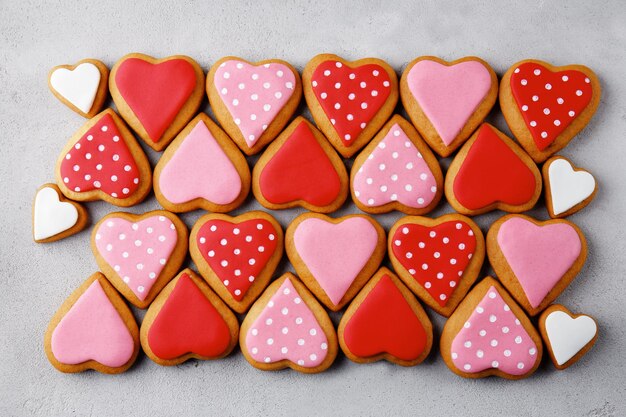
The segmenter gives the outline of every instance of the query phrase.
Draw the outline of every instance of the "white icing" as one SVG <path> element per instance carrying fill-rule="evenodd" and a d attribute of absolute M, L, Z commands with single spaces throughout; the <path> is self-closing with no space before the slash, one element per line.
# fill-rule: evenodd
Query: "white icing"
<path fill-rule="evenodd" d="M 548 169 L 548 177 L 550 185 L 552 204 L 552 209 L 555 215 L 565 212 L 588 198 L 594 191 L 596 183 L 594 177 L 589 173 L 585 171 L 575 171 L 569 162 L 563 159 L 556 159 L 550 165 Z"/>
<path fill-rule="evenodd" d="M 57 92 L 81 111 L 87 113 L 91 110 L 95 97 L 97 93 L 101 75 L 99 70 L 94 64 L 85 62 L 79 65 L 73 70 L 69 70 L 65 68 L 56 69 L 50 76 L 50 84 Z"/>
<path fill-rule="evenodd" d="M 59 201 L 59 196 L 55 189 L 48 187 L 40 189 L 35 197 L 34 214 L 34 236 L 36 240 L 42 240 L 56 235 L 73 227 L 78 222 L 78 211 L 71 203 Z"/>
<path fill-rule="evenodd" d="M 574 356 L 595 337 L 597 330 L 597 326 L 594 320 L 590 316 L 581 315 L 575 319 L 571 317 L 566 313 L 560 310 L 556 310 L 548 315 L 545 321 L 545 328 L 551 347 L 553 353 L 558 365 L 562 365 Z"/>

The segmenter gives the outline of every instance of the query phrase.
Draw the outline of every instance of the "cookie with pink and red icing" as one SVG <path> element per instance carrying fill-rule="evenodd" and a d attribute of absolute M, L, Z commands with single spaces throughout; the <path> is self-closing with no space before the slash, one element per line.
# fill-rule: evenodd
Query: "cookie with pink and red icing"
<path fill-rule="evenodd" d="M 140 351 L 138 326 L 132 312 L 115 289 L 101 273 L 95 273 L 68 297 L 52 318 L 45 333 L 44 348 L 49 361 L 59 371 L 67 373 L 76 373 L 91 369 L 104 373 L 113 374 L 124 372 L 134 363 Z"/>
<path fill-rule="evenodd" d="M 396 72 L 384 60 L 373 58 L 366 58 L 355 61 L 347 61 L 338 56 L 330 54 L 320 54 L 311 59 L 307 64 L 302 75 L 305 100 L 317 125 L 341 155 L 347 158 L 353 155 L 365 146 L 391 116 L 398 100 L 398 84 Z"/>
<path fill-rule="evenodd" d="M 122 120 L 112 109 L 107 109 L 88 121 L 72 136 L 63 149 L 56 164 L 55 175 L 58 187 L 67 198 L 77 201 L 86 201 L 103 200 L 117 206 L 128 207 L 143 201 L 151 190 L 152 176 L 150 164 L 142 149 Z"/>
<path fill-rule="evenodd" d="M 109 70 L 103 62 L 95 59 L 84 59 L 73 65 L 59 65 L 51 69 L 48 78 L 48 84 L 51 91 L 55 96 L 59 100 L 75 112 L 86 118 L 91 118 L 101 111 L 108 94 L 108 82 Z"/>
<path fill-rule="evenodd" d="M 318 373 L 328 369 L 335 359 L 338 351 L 337 337 L 334 326 L 325 310 L 305 286 L 292 273 L 285 273 L 268 287 L 263 294 L 253 305 L 241 325 L 240 338 L 240 348 L 247 361 L 256 368 L 263 370 L 276 370 L 288 368 L 305 373 Z"/>
<path fill-rule="evenodd" d="M 261 211 L 253 211 L 234 217 L 222 214 L 207 214 L 199 218 L 191 231 L 189 247 L 191 256 L 203 277 L 217 294 L 234 310 L 239 313 L 245 313 L 267 286 L 283 254 L 283 232 L 279 223 L 270 215 Z"/>
<path fill-rule="evenodd" d="M 388 255 L 395 270 L 403 281 L 424 303 L 443 316 L 449 317 L 468 292 L 481 270 L 485 255 L 485 241 L 481 230 L 470 218 L 457 214 L 448 214 L 434 219 L 416 216 L 409 216 L 399 219 L 389 231 L 388 246 Z"/>
<path fill-rule="evenodd" d="M 533 317 L 546 308 L 572 281 L 583 267 L 587 254 L 586 240 L 581 230 L 573 223 L 559 219 L 540 221 L 524 215 L 506 215 L 494 222 L 488 231 L 486 241 L 488 257 L 497 277 L 521 306 Z"/>
<path fill-rule="evenodd" d="M 280 59 L 271 59 L 253 63 L 238 57 L 228 56 L 217 61 L 207 75 L 206 89 L 210 104 L 219 123 L 243 152 L 247 155 L 257 154 L 282 131 L 299 105 L 302 95 L 302 85 L 298 71 L 290 64 Z"/>
<path fill-rule="evenodd" d="M 66 199 L 62 194 L 56 184 L 44 184 L 37 190 L 33 205 L 33 238 L 35 242 L 40 243 L 54 242 L 77 233 L 84 229 L 87 225 L 89 217 L 87 210 L 80 204 L 71 200 Z"/>
<path fill-rule="evenodd" d="M 201 103 L 204 94 L 204 72 L 197 62 L 188 56 L 176 55 L 160 59 L 138 53 L 131 53 L 121 58 L 112 68 L 109 80 L 109 89 L 119 113 L 146 144 L 156 151 L 162 151 L 196 113 Z"/>
<path fill-rule="evenodd" d="M 465 57 L 449 62 L 433 56 L 424 56 L 415 59 L 405 68 L 400 81 L 400 93 L 403 105 L 412 121 L 424 139 L 435 152 L 443 157 L 447 157 L 465 142 L 486 117 L 495 103 L 498 93 L 498 77 L 488 63 L 477 57 Z"/>
<path fill-rule="evenodd" d="M 186 256 L 188 244 L 188 232 L 186 226 L 176 215 L 164 210 L 156 210 L 139 215 L 121 212 L 110 213 L 102 218 L 94 227 L 91 239 L 91 247 L 99 268 L 120 293 L 132 304 L 140 308 L 147 308 L 164 286 L 176 275 Z"/>
<path fill-rule="evenodd" d="M 228 212 L 238 207 L 245 201 L 250 189 L 250 171 L 245 158 L 227 135 L 204 113 L 199 113 L 179 134 L 166 149 L 154 170 L 154 190 L 156 198 L 165 209 L 175 212 L 183 212 L 200 209 L 212 212 Z"/>
<path fill-rule="evenodd" d="M 594 177 L 591 173 L 584 169 L 576 167 L 571 161 L 564 157 L 556 155 L 550 158 L 545 162 L 542 168 L 542 173 L 544 184 L 546 208 L 551 218 L 564 218 L 581 210 L 589 204 L 595 197 L 598 190 L 597 183 Z"/>
<path fill-rule="evenodd" d="M 443 175 L 437 159 L 412 125 L 405 119 L 395 114 L 356 158 L 351 170 L 351 190 L 352 198 L 358 208 L 369 213 L 378 214 L 396 210 L 415 215 L 428 213 L 436 207 L 443 194 Z"/>
<path fill-rule="evenodd" d="M 491 277 L 486 277 L 474 287 L 446 322 L 441 337 L 440 352 L 447 366 L 456 374 L 466 378 L 480 378 L 492 376 L 515 380 L 530 376 L 539 366 L 542 358 L 543 348 L 541 337 L 525 313 L 501 285 Z"/>
<path fill-rule="evenodd" d="M 374 219 L 365 215 L 351 215 L 335 218 L 315 213 L 304 213 L 293 220 L 286 231 L 285 246 L 287 254 L 298 275 L 319 301 L 332 311 L 339 311 L 357 294 L 378 268 L 385 254 L 385 231 Z"/>
<path fill-rule="evenodd" d="M 600 101 L 601 91 L 600 83 L 594 72 L 586 66 L 578 65 L 556 66 L 539 60 L 530 59 L 519 62 L 510 67 L 502 78 L 500 85 L 499 102 L 506 121 L 513 134 L 528 153 L 537 163 L 545 161 L 548 157 L 565 147 L 587 124 L 596 111 Z"/>

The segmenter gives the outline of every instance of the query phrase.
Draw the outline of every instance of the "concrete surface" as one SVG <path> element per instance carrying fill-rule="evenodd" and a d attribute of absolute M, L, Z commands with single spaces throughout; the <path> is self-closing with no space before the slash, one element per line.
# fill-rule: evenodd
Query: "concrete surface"
<path fill-rule="evenodd" d="M 0 1 L 0 136 L 4 148 L 0 161 L 3 215 L 0 224 L 0 416 L 244 415 L 405 415 L 626 416 L 625 364 L 626 268 L 623 218 L 626 148 L 624 144 L 626 128 L 626 52 L 626 3 L 618 1 L 600 2 L 553 1 L 502 3 L 457 6 L 457 2 L 432 1 L 419 4 L 410 0 L 383 2 L 298 1 L 194 2 L 138 1 L 76 2 Z M 89 230 L 57 243 L 39 246 L 31 241 L 31 200 L 38 185 L 53 179 L 53 169 L 59 150 L 84 120 L 59 103 L 47 89 L 46 74 L 50 67 L 88 57 L 100 58 L 110 66 L 125 53 L 138 51 L 157 56 L 181 53 L 194 57 L 206 69 L 219 58 L 231 53 L 253 60 L 275 57 L 285 58 L 301 70 L 309 58 L 320 52 L 334 52 L 351 59 L 372 56 L 384 58 L 399 72 L 414 57 L 431 53 L 449 60 L 472 54 L 488 60 L 500 75 L 515 61 L 534 56 L 557 64 L 584 63 L 597 71 L 604 89 L 599 112 L 563 154 L 595 174 L 601 187 L 597 198 L 587 209 L 571 218 L 586 232 L 591 252 L 583 272 L 558 300 L 572 309 L 594 315 L 600 323 L 600 336 L 595 348 L 577 365 L 560 373 L 546 362 L 532 378 L 517 382 L 490 379 L 477 381 L 463 380 L 449 371 L 435 350 L 423 365 L 407 369 L 385 363 L 357 366 L 341 355 L 328 372 L 313 376 L 287 371 L 270 373 L 254 370 L 238 351 L 225 360 L 204 363 L 192 362 L 173 368 L 161 368 L 142 355 L 131 371 L 116 377 L 89 372 L 78 375 L 61 375 L 46 360 L 42 345 L 46 323 L 68 294 L 97 268 L 88 245 Z M 88 207 L 95 220 L 114 209 L 110 205 L 95 202 Z M 158 207 L 154 197 L 131 210 L 140 213 Z M 299 211 L 291 210 L 277 214 L 284 227 Z M 484 230 L 501 212 L 478 218 Z M 387 229 L 399 216 L 392 214 L 378 217 Z M 496 110 L 490 118 L 499 128 L 509 131 Z M 182 216 L 189 227 L 201 213 L 197 212 Z M 431 312 L 438 335 L 445 321 Z M 259 207 L 251 200 L 237 212 Z M 434 214 L 452 211 L 445 203 Z M 347 206 L 340 213 L 356 212 L 355 206 Z M 545 209 L 539 208 L 533 214 L 545 218 Z M 159 155 L 148 151 L 153 165 Z M 284 262 L 280 270 L 291 269 Z"/>

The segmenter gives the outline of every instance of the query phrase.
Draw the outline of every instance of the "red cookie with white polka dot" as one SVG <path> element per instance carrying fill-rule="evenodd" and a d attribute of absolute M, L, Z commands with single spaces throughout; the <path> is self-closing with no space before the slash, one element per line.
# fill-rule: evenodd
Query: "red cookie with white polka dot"
<path fill-rule="evenodd" d="M 63 195 L 72 200 L 79 201 L 103 200 L 117 206 L 126 207 L 132 206 L 142 201 L 151 190 L 152 174 L 149 162 L 142 149 L 122 120 L 112 109 L 106 109 L 83 125 L 72 137 L 63 149 L 57 162 L 55 172 L 57 183 Z"/>
<path fill-rule="evenodd" d="M 321 54 L 316 56 L 307 63 L 302 75 L 305 100 L 317 125 L 328 138 L 332 145 L 345 157 L 351 157 L 370 141 L 393 113 L 399 96 L 397 75 L 391 66 L 382 60 L 374 58 L 366 58 L 351 62 L 333 54 Z"/>
<path fill-rule="evenodd" d="M 514 64 L 504 75 L 501 81 L 499 98 L 502 111 L 513 134 L 528 153 L 537 163 L 545 161 L 548 157 L 565 147 L 587 124 L 595 112 L 600 102 L 601 88 L 598 78 L 590 68 L 580 65 L 554 66 L 543 61 L 528 59 Z"/>

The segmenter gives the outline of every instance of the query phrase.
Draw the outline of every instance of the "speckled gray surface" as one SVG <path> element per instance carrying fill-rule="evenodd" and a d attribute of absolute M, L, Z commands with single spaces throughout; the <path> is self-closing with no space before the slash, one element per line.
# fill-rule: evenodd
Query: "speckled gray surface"
<path fill-rule="evenodd" d="M 4 149 L 0 158 L 0 186 L 3 210 L 0 226 L 0 416 L 131 415 L 405 415 L 626 416 L 625 364 L 626 268 L 622 260 L 626 251 L 623 218 L 626 148 L 626 82 L 623 77 L 626 66 L 626 2 L 574 2 L 569 0 L 509 3 L 480 1 L 480 6 L 459 6 L 454 2 L 432 1 L 421 4 L 408 0 L 381 3 L 325 1 L 217 2 L 115 1 L 42 4 L 35 1 L 0 1 L 0 130 Z M 515 61 L 533 56 L 558 64 L 583 63 L 596 70 L 605 91 L 596 117 L 562 154 L 592 171 L 600 182 L 600 192 L 592 205 L 571 218 L 586 232 L 591 253 L 581 274 L 558 300 L 573 310 L 595 315 L 602 331 L 596 346 L 579 364 L 561 373 L 545 362 L 533 377 L 516 383 L 493 379 L 474 381 L 464 380 L 451 373 L 434 350 L 427 361 L 418 367 L 406 369 L 384 363 L 357 366 L 341 356 L 328 372 L 318 375 L 301 375 L 291 371 L 265 373 L 251 368 L 238 351 L 219 362 L 192 362 L 173 368 L 160 367 L 142 356 L 128 373 L 113 377 L 90 372 L 78 375 L 61 375 L 48 364 L 43 351 L 43 336 L 48 320 L 68 294 L 97 268 L 88 245 L 89 230 L 54 244 L 38 245 L 31 242 L 31 200 L 38 185 L 53 179 L 53 169 L 59 150 L 84 120 L 59 103 L 46 88 L 46 73 L 52 66 L 94 56 L 111 65 L 123 54 L 136 51 L 158 56 L 180 53 L 194 57 L 204 68 L 228 53 L 254 60 L 280 56 L 300 68 L 317 52 L 335 52 L 351 60 L 366 56 L 383 57 L 399 72 L 415 56 L 430 54 L 449 59 L 474 54 L 490 62 L 500 76 Z M 92 203 L 88 208 L 96 220 L 114 208 L 102 203 Z M 131 210 L 139 213 L 158 207 L 154 197 Z M 477 219 L 484 231 L 502 213 L 495 213 Z M 292 210 L 276 214 L 284 226 L 299 212 Z M 489 119 L 508 133 L 502 117 L 495 110 Z M 399 217 L 395 214 L 379 217 L 386 229 Z M 200 213 L 191 213 L 182 217 L 190 227 Z M 432 313 L 438 335 L 445 321 Z M 251 199 L 238 212 L 258 207 Z M 444 204 L 434 214 L 451 211 Z M 357 211 L 354 207 L 344 207 L 342 213 Z M 545 219 L 544 208 L 533 213 Z M 149 151 L 152 164 L 159 156 Z"/>

